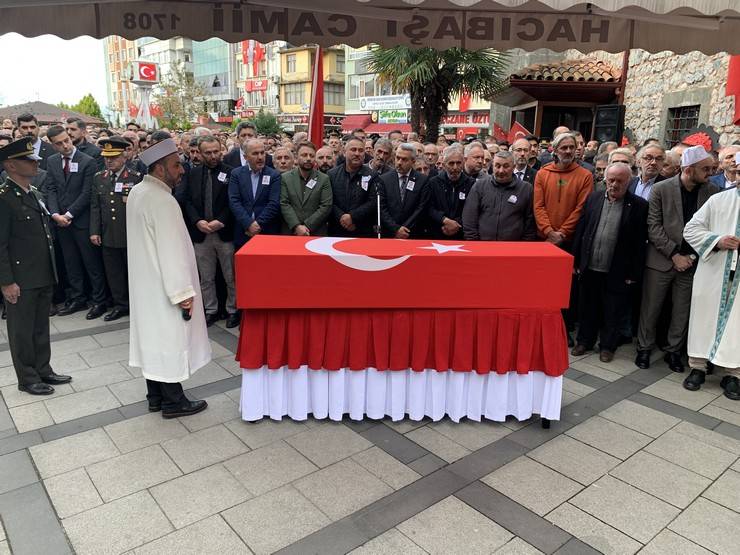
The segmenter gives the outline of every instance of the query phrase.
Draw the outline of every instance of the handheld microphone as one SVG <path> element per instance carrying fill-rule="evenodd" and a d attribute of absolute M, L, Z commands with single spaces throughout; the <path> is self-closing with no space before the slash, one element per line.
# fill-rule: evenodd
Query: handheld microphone
<path fill-rule="evenodd" d="M 181 313 L 183 320 L 187 321 L 191 320 L 191 316 L 190 311 L 189 309 L 183 309 L 185 308 L 181 309 Z"/>

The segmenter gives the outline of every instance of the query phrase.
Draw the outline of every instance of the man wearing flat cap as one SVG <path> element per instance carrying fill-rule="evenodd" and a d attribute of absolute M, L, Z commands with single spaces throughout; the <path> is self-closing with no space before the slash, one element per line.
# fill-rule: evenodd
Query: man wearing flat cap
<path fill-rule="evenodd" d="M 114 136 L 98 141 L 106 169 L 96 174 L 93 179 L 90 214 L 90 241 L 97 247 L 101 247 L 104 267 L 113 302 L 112 310 L 104 317 L 104 321 L 113 321 L 129 314 L 126 223 L 126 205 L 129 193 L 133 186 L 142 180 L 143 175 L 126 164 L 126 152 L 129 142 L 121 137 Z"/>
<path fill-rule="evenodd" d="M 685 368 L 681 354 L 687 337 L 692 289 L 698 253 L 683 237 L 684 227 L 711 196 L 719 191 L 718 187 L 709 181 L 714 159 L 702 146 L 692 146 L 683 151 L 681 159 L 681 171 L 678 175 L 655 184 L 650 195 L 647 221 L 648 231 L 648 242 L 638 334 L 638 349 L 635 365 L 642 369 L 649 368 L 651 351 L 655 346 L 657 325 L 665 299 L 670 295 L 672 306 L 664 359 L 671 370 L 678 373 L 684 372 Z"/>
<path fill-rule="evenodd" d="M 7 309 L 7 332 L 13 364 L 17 377 L 19 390 L 35 395 L 48 395 L 54 392 L 52 385 L 71 382 L 71 377 L 55 374 L 50 365 L 49 313 L 54 285 L 57 279 L 53 246 L 49 225 L 49 213 L 39 193 L 31 184 L 38 171 L 40 157 L 34 154 L 33 142 L 26 137 L 0 148 L 0 162 L 8 177 L 0 188 L 0 286 Z"/>
<path fill-rule="evenodd" d="M 177 201 L 172 194 L 184 174 L 175 142 L 170 138 L 157 143 L 141 153 L 140 158 L 148 169 L 148 174 L 129 193 L 126 205 L 126 219 L 128 238 L 128 270 L 130 289 L 130 365 L 141 368 L 146 381 L 149 410 L 153 412 L 161 410 L 164 418 L 187 416 L 204 410 L 208 404 L 204 401 L 190 401 L 184 395 L 181 383 L 211 360 L 211 349 L 206 328 L 205 316 L 194 250 Z"/>

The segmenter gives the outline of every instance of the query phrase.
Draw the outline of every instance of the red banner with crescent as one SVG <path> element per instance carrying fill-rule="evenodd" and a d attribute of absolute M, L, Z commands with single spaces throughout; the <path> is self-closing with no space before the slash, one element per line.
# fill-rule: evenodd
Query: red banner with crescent
<path fill-rule="evenodd" d="M 357 238 L 268 236 L 253 237 L 235 256 L 239 308 L 560 308 L 568 305 L 572 260 L 570 255 L 548 243 L 464 242 L 417 240 L 385 240 Z M 296 268 L 311 279 L 296 280 Z M 453 293 L 440 283 L 455 284 Z"/>
<path fill-rule="evenodd" d="M 507 137 L 507 141 L 511 144 L 516 140 L 527 136 L 531 134 L 526 128 L 519 123 L 515 121 L 512 125 Z"/>

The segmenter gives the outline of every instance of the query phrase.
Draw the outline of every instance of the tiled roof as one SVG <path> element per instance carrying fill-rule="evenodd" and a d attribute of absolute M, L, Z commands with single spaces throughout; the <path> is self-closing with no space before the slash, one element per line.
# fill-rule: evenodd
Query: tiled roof
<path fill-rule="evenodd" d="M 39 101 L 35 101 L 6 107 L 0 108 L 0 119 L 9 118 L 15 122 L 18 115 L 25 113 L 30 113 L 36 116 L 38 122 L 42 125 L 52 123 L 58 123 L 64 119 L 71 117 L 79 117 L 87 124 L 95 125 L 98 124 L 105 124 L 104 120 L 66 109 L 62 109 L 54 105 Z"/>
<path fill-rule="evenodd" d="M 608 63 L 594 58 L 581 58 L 583 59 L 563 60 L 558 62 L 543 64 L 534 64 L 523 68 L 510 76 L 511 79 L 518 80 L 547 81 L 607 83 L 620 81 L 621 71 Z"/>

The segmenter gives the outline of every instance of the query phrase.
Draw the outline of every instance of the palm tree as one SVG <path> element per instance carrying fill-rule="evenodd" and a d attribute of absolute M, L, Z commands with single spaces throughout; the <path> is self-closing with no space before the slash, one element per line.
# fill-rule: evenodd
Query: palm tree
<path fill-rule="evenodd" d="M 441 51 L 433 48 L 412 49 L 406 46 L 397 46 L 389 49 L 381 48 L 372 49 L 368 68 L 379 75 L 379 80 L 388 84 L 395 90 L 409 92 L 411 101 L 410 120 L 413 131 L 425 134 L 427 141 L 435 142 L 438 136 L 441 119 L 446 115 L 449 102 L 453 96 L 469 92 L 483 98 L 489 98 L 507 86 L 508 54 L 491 49 L 471 50 L 452 48 Z"/>

